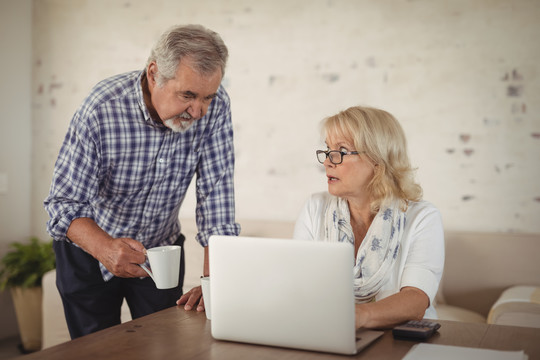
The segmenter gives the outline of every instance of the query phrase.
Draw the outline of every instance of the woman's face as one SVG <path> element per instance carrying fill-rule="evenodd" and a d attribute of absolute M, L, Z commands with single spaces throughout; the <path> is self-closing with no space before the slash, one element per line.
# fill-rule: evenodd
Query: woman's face
<path fill-rule="evenodd" d="M 328 190 L 330 194 L 346 199 L 370 200 L 366 190 L 367 186 L 373 177 L 375 166 L 365 154 L 362 153 L 353 155 L 344 155 L 342 163 L 337 165 L 332 163 L 327 156 L 324 163 L 328 185 Z M 353 151 L 361 151 L 361 149 L 356 149 L 350 140 L 337 136 L 327 136 L 326 143 L 328 150 L 336 150 L 348 152 Z"/>

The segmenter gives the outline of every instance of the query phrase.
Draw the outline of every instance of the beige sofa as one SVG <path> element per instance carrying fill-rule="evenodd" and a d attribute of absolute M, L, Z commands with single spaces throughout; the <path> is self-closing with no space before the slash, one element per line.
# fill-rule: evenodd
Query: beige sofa
<path fill-rule="evenodd" d="M 436 308 L 440 319 L 470 322 L 486 322 L 499 323 L 511 325 L 540 327 L 540 234 L 484 233 L 445 231 L 446 257 L 444 274 L 436 301 Z M 54 271 L 44 276 L 43 327 L 43 349 L 69 340 L 60 299 L 54 283 Z M 186 264 L 185 290 L 198 285 L 203 265 L 203 250 L 195 240 L 196 226 L 193 219 L 182 219 L 183 231 L 187 239 L 184 245 Z M 242 226 L 242 235 L 262 237 L 287 238 L 292 236 L 294 224 L 290 222 L 249 220 L 239 221 Z M 130 320 L 128 308 L 123 304 L 122 321 Z"/>

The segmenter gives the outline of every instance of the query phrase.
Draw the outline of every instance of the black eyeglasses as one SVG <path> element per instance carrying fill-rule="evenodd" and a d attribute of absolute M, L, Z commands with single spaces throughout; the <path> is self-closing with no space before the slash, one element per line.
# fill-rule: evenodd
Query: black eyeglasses
<path fill-rule="evenodd" d="M 321 150 L 317 150 L 316 153 L 317 158 L 320 163 L 323 164 L 327 157 L 329 159 L 331 163 L 336 165 L 341 164 L 343 160 L 343 156 L 348 155 L 355 155 L 363 153 L 363 152 L 352 151 L 350 152 L 343 151 L 337 150 L 329 150 L 325 151 Z"/>

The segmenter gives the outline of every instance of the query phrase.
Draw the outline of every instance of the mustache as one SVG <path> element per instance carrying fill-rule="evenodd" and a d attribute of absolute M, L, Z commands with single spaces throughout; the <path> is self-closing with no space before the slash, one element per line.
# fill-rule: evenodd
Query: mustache
<path fill-rule="evenodd" d="M 188 130 L 195 122 L 195 118 L 186 111 L 185 112 L 165 120 L 163 122 L 165 126 L 173 130 L 173 132 L 184 132 Z"/>
<path fill-rule="evenodd" d="M 193 118 L 188 112 L 184 111 L 184 112 L 178 115 L 177 117 L 180 118 L 188 120 L 191 120 Z"/>

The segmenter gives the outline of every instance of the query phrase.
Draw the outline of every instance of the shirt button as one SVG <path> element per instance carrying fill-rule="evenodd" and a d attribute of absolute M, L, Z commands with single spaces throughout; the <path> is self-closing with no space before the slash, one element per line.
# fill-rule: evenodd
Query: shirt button
<path fill-rule="evenodd" d="M 163 163 L 166 161 L 162 158 L 160 158 L 159 161 L 159 163 Z"/>

